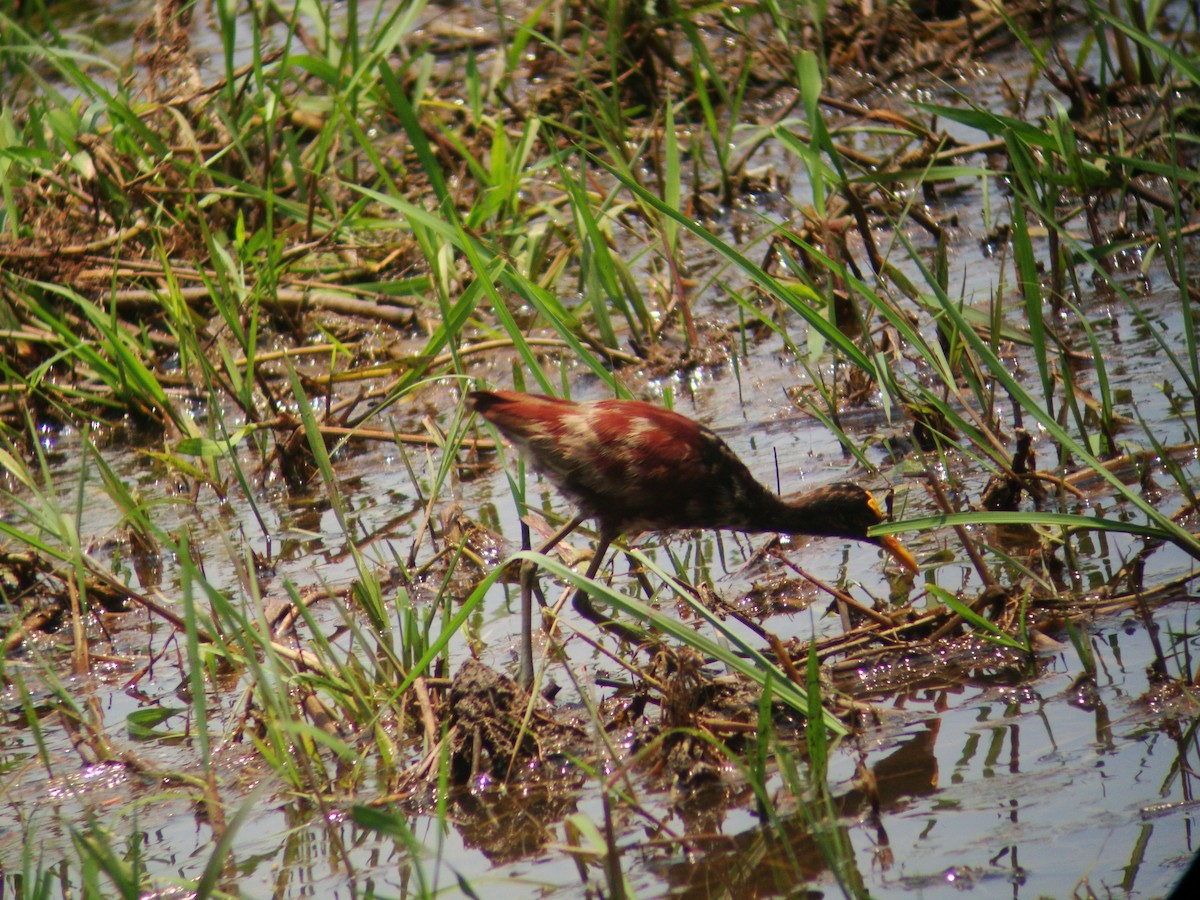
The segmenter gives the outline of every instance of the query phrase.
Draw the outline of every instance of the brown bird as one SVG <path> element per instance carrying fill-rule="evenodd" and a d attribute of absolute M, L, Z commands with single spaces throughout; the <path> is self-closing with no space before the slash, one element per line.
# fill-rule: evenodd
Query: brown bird
<path fill-rule="evenodd" d="M 891 536 L 868 536 L 867 530 L 885 519 L 872 494 L 854 483 L 836 483 L 783 499 L 759 483 L 723 440 L 706 427 L 678 413 L 638 401 L 612 400 L 583 403 L 509 391 L 475 391 L 468 394 L 468 404 L 512 442 L 531 464 L 577 505 L 580 512 L 543 547 L 544 553 L 588 518 L 597 519 L 600 540 L 584 577 L 594 578 L 611 543 L 622 534 L 675 529 L 716 529 L 849 538 L 878 545 L 911 571 L 918 570 L 915 558 Z M 530 592 L 523 586 L 519 680 L 525 687 L 532 683 L 532 612 Z M 592 622 L 605 622 L 581 588 L 572 599 L 578 613 Z"/>

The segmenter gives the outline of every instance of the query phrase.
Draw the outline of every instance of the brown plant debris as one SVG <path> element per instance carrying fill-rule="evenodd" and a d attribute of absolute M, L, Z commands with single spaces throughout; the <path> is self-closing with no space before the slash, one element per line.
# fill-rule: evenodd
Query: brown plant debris
<path fill-rule="evenodd" d="M 585 733 L 573 722 L 560 720 L 544 702 L 523 689 L 512 679 L 475 660 L 467 660 L 455 675 L 449 691 L 448 710 L 450 725 L 449 738 L 452 776 L 455 784 L 465 784 L 486 774 L 500 779 L 537 777 L 551 758 L 568 752 L 577 753 Z"/>

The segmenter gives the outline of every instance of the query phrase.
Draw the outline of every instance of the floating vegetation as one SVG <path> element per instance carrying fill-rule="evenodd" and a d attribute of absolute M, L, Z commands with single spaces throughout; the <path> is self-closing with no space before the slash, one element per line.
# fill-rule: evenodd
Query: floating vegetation
<path fill-rule="evenodd" d="M 1194 600 L 1200 571 L 1200 354 L 1197 347 L 1197 10 L 1182 4 L 712 4 L 650 3 L 197 5 L 161 0 L 141 23 L 26 2 L 0 13 L 0 616 L 4 628 L 0 888 L 25 896 L 489 895 L 494 882 L 540 894 L 791 896 L 806 889 L 857 897 L 1019 885 L 1037 895 L 1167 893 L 1189 857 L 1197 715 Z M 921 570 L 892 571 L 871 544 L 708 531 L 625 538 L 589 570 L 597 540 L 585 526 L 549 544 L 575 513 L 470 411 L 466 394 L 481 389 L 652 401 L 705 423 L 778 495 L 858 481 L 887 503 L 871 539 L 901 534 Z M 517 681 L 522 579 L 533 594 L 534 691 Z M 578 588 L 613 612 L 616 634 L 558 610 Z"/>

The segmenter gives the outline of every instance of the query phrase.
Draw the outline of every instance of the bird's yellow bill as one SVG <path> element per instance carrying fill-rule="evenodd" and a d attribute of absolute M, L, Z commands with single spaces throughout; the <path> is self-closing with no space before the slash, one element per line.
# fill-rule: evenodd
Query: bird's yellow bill
<path fill-rule="evenodd" d="M 888 535 L 868 538 L 882 548 L 897 560 L 905 568 L 914 573 L 919 572 L 919 567 L 915 559 L 907 549 L 896 539 Z M 884 521 L 889 518 L 880 507 L 875 497 L 868 492 L 868 505 L 879 517 L 880 521 Z"/>
<path fill-rule="evenodd" d="M 873 539 L 903 566 L 914 574 L 919 571 L 918 563 L 908 550 L 896 539 L 889 535 L 882 535 Z"/>

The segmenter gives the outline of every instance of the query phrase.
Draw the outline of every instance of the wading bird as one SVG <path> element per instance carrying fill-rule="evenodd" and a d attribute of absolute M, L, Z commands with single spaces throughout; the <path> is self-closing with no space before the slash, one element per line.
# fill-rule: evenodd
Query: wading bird
<path fill-rule="evenodd" d="M 467 395 L 470 407 L 495 427 L 580 510 L 540 551 L 546 552 L 589 518 L 596 518 L 600 537 L 585 577 L 594 578 L 612 542 L 622 534 L 675 529 L 725 529 L 744 532 L 841 537 L 877 544 L 908 569 L 917 572 L 917 562 L 897 540 L 889 536 L 868 537 L 867 530 L 885 519 L 872 494 L 854 483 L 836 483 L 783 499 L 759 483 L 728 446 L 708 428 L 678 413 L 640 401 L 611 400 L 583 403 L 509 391 L 474 391 Z M 522 628 L 518 679 L 524 687 L 532 684 L 532 601 L 528 577 L 522 579 Z M 582 588 L 576 590 L 572 603 L 578 613 L 592 622 L 606 623 Z M 633 629 L 614 628 L 627 636 Z"/>

